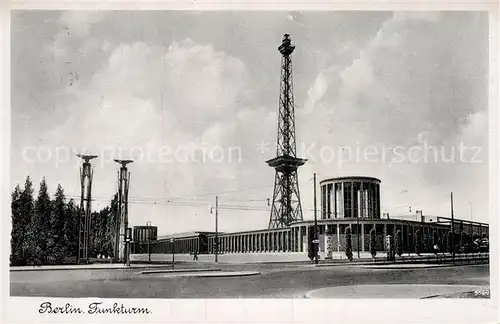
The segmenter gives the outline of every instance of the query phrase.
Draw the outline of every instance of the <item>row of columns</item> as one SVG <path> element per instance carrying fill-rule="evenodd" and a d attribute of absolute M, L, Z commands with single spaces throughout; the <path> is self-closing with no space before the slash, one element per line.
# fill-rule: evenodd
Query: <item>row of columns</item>
<path fill-rule="evenodd" d="M 308 226 L 302 226 L 300 227 L 294 227 L 290 229 L 274 231 L 270 232 L 241 234 L 223 235 L 219 236 L 219 252 L 234 253 L 270 252 L 304 252 L 304 243 L 306 240 L 308 233 Z M 211 247 L 214 246 L 215 237 L 213 236 L 209 238 L 209 243 Z M 212 248 L 211 251 L 214 252 Z"/>
<path fill-rule="evenodd" d="M 179 252 L 177 253 L 190 252 L 197 251 L 198 249 L 199 240 L 196 236 L 196 238 L 183 238 L 175 239 L 174 241 L 175 247 L 175 251 Z"/>
<path fill-rule="evenodd" d="M 290 230 L 284 230 L 280 231 L 276 231 L 263 233 L 234 234 L 225 236 L 223 235 L 219 237 L 220 243 L 219 251 L 223 252 L 232 253 L 261 252 L 290 252 L 292 248 L 292 239 Z M 214 237 L 210 237 L 210 242 L 213 242 Z"/>
<path fill-rule="evenodd" d="M 219 252 L 232 253 L 274 252 L 306 252 L 307 248 L 306 244 L 310 226 L 298 226 L 287 229 L 260 233 L 254 233 L 222 235 L 219 236 Z M 345 224 L 348 225 L 353 229 L 352 234 L 352 239 L 357 241 L 357 235 L 360 235 L 359 240 L 360 251 L 365 252 L 365 243 L 366 237 L 371 229 L 376 229 L 376 224 L 355 223 Z M 384 238 L 388 235 L 394 235 L 397 230 L 401 230 L 403 240 L 409 241 L 413 233 L 419 226 L 396 225 L 390 225 L 388 230 L 388 224 L 383 224 L 383 233 Z M 329 227 L 334 226 L 336 229 L 335 234 L 329 234 L 337 237 L 337 246 L 332 247 L 334 251 L 342 251 L 340 244 L 340 235 L 344 234 L 341 230 L 341 224 L 334 224 L 330 225 L 319 225 L 319 231 L 324 235 L 329 232 Z M 430 235 L 432 228 L 428 226 L 422 226 L 421 231 L 423 235 Z M 209 238 L 210 247 L 214 246 L 215 236 Z M 322 250 L 326 252 L 326 244 Z M 355 247 L 357 242 L 353 242 L 353 247 Z M 376 235 L 383 234 L 379 232 Z M 215 251 L 211 249 L 212 254 Z M 402 227 L 406 226 L 406 230 Z"/>
<path fill-rule="evenodd" d="M 321 185 L 321 219 L 368 217 L 380 218 L 380 192 L 379 183 L 370 180 L 360 181 L 351 180 L 347 181 L 343 180 L 324 184 Z"/>

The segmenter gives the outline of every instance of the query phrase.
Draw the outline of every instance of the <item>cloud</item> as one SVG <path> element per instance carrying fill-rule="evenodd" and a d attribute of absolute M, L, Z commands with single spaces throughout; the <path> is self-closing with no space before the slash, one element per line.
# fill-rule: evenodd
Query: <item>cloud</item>
<path fill-rule="evenodd" d="M 81 99 L 71 107 L 72 117 L 64 124 L 52 131 L 49 137 L 54 142 L 82 151 L 97 153 L 104 152 L 96 162 L 95 190 L 98 196 L 111 196 L 115 186 L 114 165 L 111 161 L 111 157 L 121 153 L 121 158 L 133 158 L 137 162 L 130 166 L 132 176 L 131 197 L 176 197 L 191 196 L 197 192 L 234 190 L 262 183 L 260 178 L 255 178 L 250 170 L 255 169 L 254 144 L 265 134 L 274 134 L 275 114 L 262 107 L 253 106 L 254 100 L 247 102 L 248 81 L 246 67 L 240 60 L 206 45 L 199 44 L 190 39 L 170 44 L 167 48 L 138 42 L 120 45 L 111 50 L 107 62 L 91 76 L 90 81 L 71 88 L 73 95 Z M 131 215 L 158 215 L 159 219 L 162 208 L 131 204 Z M 173 155 L 180 153 L 166 163 L 161 163 L 157 155 L 162 150 L 167 150 Z M 187 216 L 186 223 L 177 226 L 178 230 L 190 230 L 194 225 Z M 210 218 L 200 222 L 195 220 L 200 228 L 210 228 Z M 194 216 L 199 207 L 183 207 L 187 214 Z M 65 173 L 75 172 L 74 168 L 66 169 Z M 166 220 L 159 223 L 166 228 Z M 263 162 L 261 168 L 268 170 Z M 162 209 L 168 213 L 168 206 Z"/>
<path fill-rule="evenodd" d="M 61 15 L 60 19 L 60 23 L 65 26 L 70 33 L 74 33 L 78 36 L 84 36 L 88 34 L 91 27 L 105 18 L 107 15 L 106 11 L 91 11 L 75 10 L 70 11 L 66 11 Z"/>
<path fill-rule="evenodd" d="M 488 25 L 476 19 L 469 25 L 457 24 L 461 16 L 424 13 L 396 13 L 384 22 L 372 38 L 358 48 L 358 55 L 342 67 L 336 64 L 320 72 L 309 91 L 305 106 L 309 108 L 309 114 L 298 125 L 315 125 L 315 133 L 302 127 L 299 137 L 306 142 L 313 142 L 318 145 L 314 153 L 317 157 L 322 147 L 377 147 L 389 150 L 398 145 L 407 151 L 413 146 L 424 143 L 444 149 L 447 156 L 462 143 L 484 147 L 483 156 L 487 154 L 487 104 L 483 99 L 487 97 L 487 57 L 488 45 L 486 39 L 478 37 Z M 364 160 L 338 166 L 338 156 L 334 163 L 310 160 L 308 168 L 327 175 L 365 174 L 382 177 L 384 185 L 384 197 L 395 195 L 410 183 L 415 185 L 408 198 L 436 212 L 446 214 L 446 203 L 442 204 L 439 192 L 463 188 L 463 182 L 475 188 L 486 183 L 485 166 L 465 162 L 445 163 L 371 163 Z M 477 196 L 472 188 L 461 193 L 487 206 L 487 198 Z M 386 198 L 387 208 L 396 208 L 397 199 Z M 457 180 L 457 171 L 465 178 Z"/>
<path fill-rule="evenodd" d="M 348 161 L 339 164 L 339 153 L 328 161 L 329 150 L 372 147 L 379 149 L 401 146 L 406 150 L 422 143 L 449 148 L 463 143 L 476 146 L 487 146 L 487 22 L 481 14 L 463 13 L 397 13 L 388 18 L 388 13 L 305 13 L 299 18 L 308 28 L 299 28 L 281 13 L 233 15 L 234 21 L 244 21 L 235 28 L 218 14 L 197 15 L 196 20 L 210 23 L 209 31 L 202 23 L 193 24 L 188 15 L 168 12 L 156 15 L 115 13 L 105 17 L 97 13 L 83 13 L 80 18 L 65 14 L 30 41 L 30 28 L 15 37 L 22 40 L 14 44 L 13 126 L 16 136 L 12 165 L 20 165 L 13 172 L 13 179 L 22 182 L 27 172 L 38 178 L 45 174 L 50 183 L 60 182 L 69 194 L 79 195 L 78 162 L 72 155 L 69 161 L 60 165 L 28 163 L 21 158 L 22 146 L 42 143 L 53 148 L 59 145 L 91 152 L 103 152 L 95 165 L 94 194 L 103 206 L 116 190 L 116 166 L 110 159 L 120 154 L 137 160 L 131 167 L 131 198 L 163 201 L 161 204 L 131 203 L 131 224 L 142 224 L 148 219 L 159 225 L 162 233 L 213 229 L 213 216 L 207 213 L 217 194 L 223 203 L 249 205 L 265 208 L 266 198 L 272 198 L 274 171 L 264 163 L 275 155 L 279 67 L 279 59 L 276 48 L 283 34 L 283 26 L 296 26 L 291 33 L 297 48 L 294 54 L 294 87 L 296 103 L 296 124 L 299 155 L 310 160 L 298 170 L 305 219 L 312 218 L 312 173 L 317 172 L 319 178 L 357 174 L 380 177 L 382 181 L 382 205 L 392 213 L 399 210 L 401 190 L 407 190 L 403 204 L 419 205 L 424 211 L 448 215 L 449 191 L 457 192 L 457 213 L 470 198 L 478 209 L 488 205 L 481 188 L 488 185 L 487 166 L 471 164 L 436 164 Z M 220 216 L 222 231 L 267 227 L 269 212 L 222 210 Z M 167 206 L 163 200 L 174 197 L 182 199 L 187 206 Z M 162 161 L 159 153 L 174 155 L 179 148 L 180 160 Z M 222 153 L 227 157 L 219 162 L 202 158 Z M 25 127 L 18 120 L 28 115 L 32 121 Z M 227 159 L 230 148 L 235 148 L 233 161 Z M 213 38 L 213 30 L 224 37 Z M 315 145 L 309 155 L 307 148 L 309 144 Z M 174 23 L 164 25 L 165 17 Z M 263 142 L 266 149 L 257 150 Z M 200 206 L 193 205 L 193 196 Z"/>
<path fill-rule="evenodd" d="M 179 117 L 178 122 L 184 127 L 192 127 L 192 123 L 209 123 L 215 120 L 226 120 L 231 117 L 231 113 L 238 110 L 238 105 L 242 104 L 241 97 L 247 84 L 245 67 L 241 61 L 222 52 L 217 52 L 210 46 L 200 45 L 189 39 L 179 42 L 174 42 L 169 48 L 164 58 L 165 88 L 165 95 L 170 100 L 166 103 L 181 101 L 184 107 L 169 107 L 177 111 Z M 201 124 L 202 128 L 207 126 Z"/>
<path fill-rule="evenodd" d="M 393 19 L 397 21 L 406 21 L 410 20 L 419 21 L 424 21 L 431 22 L 433 23 L 438 22 L 442 15 L 442 13 L 438 11 L 402 11 L 400 12 L 395 12 L 393 16 Z"/>

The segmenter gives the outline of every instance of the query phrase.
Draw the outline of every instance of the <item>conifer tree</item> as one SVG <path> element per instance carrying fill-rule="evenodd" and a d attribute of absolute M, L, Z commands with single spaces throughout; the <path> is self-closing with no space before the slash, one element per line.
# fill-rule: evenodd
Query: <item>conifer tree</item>
<path fill-rule="evenodd" d="M 99 220 L 95 223 L 97 227 L 95 233 L 96 233 L 95 248 L 95 253 L 107 256 L 112 254 L 114 233 L 113 231 L 114 225 L 112 221 L 113 215 L 109 206 L 100 211 L 97 216 Z"/>
<path fill-rule="evenodd" d="M 65 252 L 65 257 L 76 258 L 77 252 L 78 241 L 79 219 L 79 209 L 72 198 L 65 206 L 65 219 L 63 227 L 64 239 L 66 245 Z"/>
<path fill-rule="evenodd" d="M 422 236 L 420 230 L 417 230 L 415 234 L 416 243 L 415 246 L 415 253 L 419 256 L 422 251 L 423 247 Z"/>
<path fill-rule="evenodd" d="M 375 258 L 377 253 L 376 248 L 376 232 L 374 228 L 373 227 L 370 231 L 370 235 L 369 248 L 371 254 L 373 258 Z"/>
<path fill-rule="evenodd" d="M 40 189 L 35 203 L 34 214 L 31 220 L 28 232 L 28 239 L 27 246 L 29 247 L 28 258 L 28 264 L 35 265 L 47 264 L 49 252 L 48 248 L 52 243 L 52 239 L 50 235 L 51 201 L 49 196 L 45 178 L 40 182 Z"/>
<path fill-rule="evenodd" d="M 434 245 L 437 245 L 439 248 L 440 243 L 439 242 L 439 236 L 437 231 L 433 231 L 433 248 L 434 250 Z"/>
<path fill-rule="evenodd" d="M 52 203 L 52 207 L 50 217 L 47 240 L 48 263 L 60 264 L 63 260 L 65 256 L 65 251 L 67 244 L 64 234 L 65 216 L 66 205 L 64 192 L 62 186 L 59 184 L 57 188 L 54 200 Z"/>
<path fill-rule="evenodd" d="M 33 185 L 30 177 L 27 176 L 24 186 L 24 188 L 19 197 L 19 216 L 17 222 L 17 230 L 19 234 L 20 238 L 19 249 L 19 262 L 15 265 L 24 265 L 28 264 L 28 260 L 30 255 L 30 226 L 34 213 L 34 208 Z"/>
<path fill-rule="evenodd" d="M 460 235 L 460 248 L 462 252 L 466 252 L 469 239 L 469 237 L 467 233 L 463 232 Z"/>
<path fill-rule="evenodd" d="M 20 225 L 22 216 L 21 212 L 21 199 L 20 201 L 21 191 L 19 185 L 16 186 L 11 196 L 11 208 L 12 216 L 11 214 L 12 221 L 11 240 L 11 244 L 10 265 L 21 265 L 23 262 L 21 252 L 22 254 L 21 247 L 23 236 L 22 230 L 20 229 Z"/>
<path fill-rule="evenodd" d="M 310 260 L 314 260 L 317 254 L 317 250 L 316 249 L 317 245 L 318 244 L 314 243 L 315 235 L 315 228 L 314 226 L 310 226 L 308 232 L 308 258 L 309 256 Z"/>
<path fill-rule="evenodd" d="M 109 256 L 114 257 L 115 247 L 115 241 L 117 233 L 116 232 L 116 228 L 119 217 L 118 194 L 115 194 L 113 198 L 110 203 L 110 209 L 108 215 L 108 220 L 109 218 L 107 229 L 106 238 L 104 243 L 106 247 L 105 254 Z"/>
<path fill-rule="evenodd" d="M 446 239 L 447 245 L 447 252 L 453 252 L 454 248 L 453 243 L 453 234 L 450 230 L 449 232 L 448 230 Z"/>
<path fill-rule="evenodd" d="M 347 227 L 345 231 L 345 253 L 348 259 L 351 261 L 353 260 L 352 243 L 351 228 L 349 227 Z"/>
<path fill-rule="evenodd" d="M 397 230 L 395 237 L 395 251 L 397 255 L 401 257 L 403 253 L 402 239 L 402 235 L 400 230 Z"/>

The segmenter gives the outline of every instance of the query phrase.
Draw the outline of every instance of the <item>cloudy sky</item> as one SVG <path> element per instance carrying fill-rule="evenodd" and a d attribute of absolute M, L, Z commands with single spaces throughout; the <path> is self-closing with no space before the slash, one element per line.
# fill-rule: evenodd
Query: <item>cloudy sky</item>
<path fill-rule="evenodd" d="M 449 192 L 455 192 L 456 217 L 470 219 L 481 221 L 488 221 L 488 17 L 486 13 L 320 12 L 144 12 L 25 11 L 13 12 L 11 21 L 12 101 L 12 185 L 22 183 L 28 174 L 37 182 L 45 176 L 52 195 L 59 182 L 71 198 L 79 195 L 79 162 L 72 152 L 96 153 L 93 189 L 94 209 L 104 208 L 117 188 L 117 165 L 110 160 L 117 157 L 136 159 L 129 167 L 131 174 L 129 219 L 133 226 L 150 221 L 159 226 L 160 234 L 195 230 L 214 230 L 214 219 L 208 208 L 220 197 L 220 231 L 266 228 L 269 220 L 268 198 L 272 198 L 274 172 L 264 162 L 274 156 L 279 92 L 280 58 L 277 48 L 284 33 L 290 33 L 297 50 L 292 55 L 298 148 L 298 154 L 309 161 L 298 171 L 305 219 L 312 219 L 312 176 L 315 171 L 320 179 L 354 174 L 379 177 L 382 181 L 382 210 L 394 215 L 422 209 L 424 214 L 449 216 Z"/>

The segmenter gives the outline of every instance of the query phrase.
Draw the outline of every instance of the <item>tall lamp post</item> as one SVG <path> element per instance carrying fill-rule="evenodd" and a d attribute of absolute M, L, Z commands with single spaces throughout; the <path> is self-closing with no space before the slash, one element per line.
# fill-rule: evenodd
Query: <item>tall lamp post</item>
<path fill-rule="evenodd" d="M 473 207 L 472 202 L 469 202 L 470 212 L 470 224 L 469 229 L 470 227 L 469 233 L 471 240 L 472 243 L 473 231 L 472 209 Z"/>
<path fill-rule="evenodd" d="M 219 247 L 218 238 L 218 196 L 216 196 L 215 216 L 215 261 L 217 264 L 218 260 L 218 251 Z"/>
<path fill-rule="evenodd" d="M 115 254 L 116 261 L 127 263 L 130 238 L 128 235 L 128 197 L 130 181 L 130 173 L 128 170 L 127 165 L 133 162 L 132 160 L 124 160 L 114 159 L 115 162 L 121 165 L 121 166 L 118 172 L 118 220 L 116 223 L 116 229 Z"/>
<path fill-rule="evenodd" d="M 148 249 L 148 263 L 151 263 L 151 230 L 151 223 L 149 220 L 147 223 L 147 229 Z"/>
<path fill-rule="evenodd" d="M 358 260 L 360 257 L 360 231 L 359 218 L 360 214 L 356 215 L 356 221 L 357 227 L 356 225 L 357 241 L 357 248 Z M 359 209 L 359 204 L 358 207 Z"/>
<path fill-rule="evenodd" d="M 454 232 L 454 219 L 453 200 L 453 193 L 452 191 L 450 195 L 451 201 L 451 229 L 452 237 L 451 241 L 452 249 L 452 256 L 453 264 L 455 261 L 455 246 L 454 239 L 455 241 Z"/>
<path fill-rule="evenodd" d="M 83 164 L 80 170 L 81 190 L 81 197 L 79 221 L 78 234 L 78 249 L 76 263 L 80 264 L 81 261 L 88 263 L 89 261 L 88 254 L 89 238 L 91 226 L 91 205 L 92 197 L 91 190 L 92 186 L 93 172 L 90 160 L 99 157 L 96 155 L 87 155 L 77 154 L 75 155 L 83 160 Z"/>
<path fill-rule="evenodd" d="M 318 229 L 317 222 L 317 206 L 316 181 L 316 173 L 314 173 L 314 232 L 315 232 L 313 245 L 315 254 L 314 256 L 315 264 L 318 264 L 319 241 Z"/>

